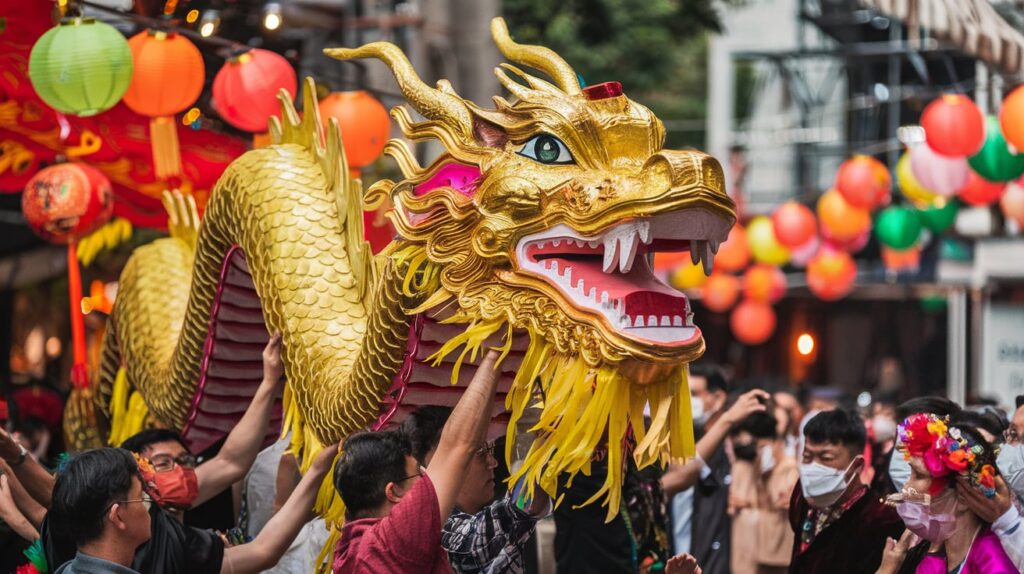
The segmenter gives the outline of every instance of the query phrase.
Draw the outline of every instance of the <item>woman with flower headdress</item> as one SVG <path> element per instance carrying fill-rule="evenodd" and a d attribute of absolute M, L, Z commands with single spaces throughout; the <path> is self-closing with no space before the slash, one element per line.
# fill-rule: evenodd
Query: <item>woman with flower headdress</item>
<path fill-rule="evenodd" d="M 994 496 L 997 475 L 996 458 L 998 451 L 977 428 L 964 424 L 950 425 L 947 418 L 929 414 L 915 414 L 904 420 L 899 427 L 900 448 L 910 465 L 911 475 L 902 490 L 888 498 L 887 503 L 895 506 L 910 534 L 898 543 L 890 540 L 878 574 L 1019 574 L 988 524 L 958 499 L 955 486 L 958 477 L 986 496 Z M 912 542 L 910 536 L 921 541 L 907 551 Z"/>

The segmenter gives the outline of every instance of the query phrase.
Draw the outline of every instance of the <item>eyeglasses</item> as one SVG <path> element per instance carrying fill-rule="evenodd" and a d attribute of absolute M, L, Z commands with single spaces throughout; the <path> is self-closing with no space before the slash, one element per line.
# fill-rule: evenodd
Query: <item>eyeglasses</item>
<path fill-rule="evenodd" d="M 142 503 L 144 508 L 148 512 L 151 508 L 153 502 L 152 498 L 147 494 L 143 494 L 143 497 L 139 499 L 119 500 L 113 502 L 108 508 L 112 507 L 115 503 L 116 504 Z"/>
<path fill-rule="evenodd" d="M 487 443 L 482 447 L 474 452 L 475 455 L 482 458 L 487 457 L 493 458 L 495 450 L 495 442 L 492 441 Z"/>
<path fill-rule="evenodd" d="M 1016 444 L 1021 442 L 1021 437 L 1020 435 L 1014 426 L 1009 426 L 1003 433 L 1003 438 L 1006 444 Z"/>
<path fill-rule="evenodd" d="M 149 458 L 151 464 L 155 472 L 167 472 L 172 470 L 178 465 L 188 469 L 194 469 L 197 465 L 197 461 L 196 457 L 187 453 L 176 457 L 164 454 L 154 456 Z"/>

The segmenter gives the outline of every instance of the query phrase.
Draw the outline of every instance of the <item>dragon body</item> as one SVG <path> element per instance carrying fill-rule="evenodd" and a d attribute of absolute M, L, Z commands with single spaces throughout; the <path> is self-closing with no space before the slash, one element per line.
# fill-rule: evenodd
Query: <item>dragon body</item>
<path fill-rule="evenodd" d="M 322 447 L 361 429 L 386 427 L 420 404 L 455 404 L 483 348 L 502 349 L 500 395 L 493 408 L 493 434 L 508 432 L 509 459 L 519 426 L 529 426 L 529 448 L 514 475 L 554 494 L 560 474 L 588 471 L 593 451 L 607 446 L 611 469 L 631 455 L 641 467 L 691 455 L 693 444 L 685 365 L 702 354 L 704 345 L 685 296 L 655 279 L 649 256 L 658 250 L 685 251 L 707 268 L 736 217 L 717 161 L 699 152 L 665 150 L 663 125 L 648 109 L 628 99 L 615 82 L 582 88 L 573 69 L 547 48 L 516 44 L 499 18 L 491 30 L 506 59 L 547 74 L 547 81 L 507 63 L 495 71 L 513 99 L 495 97 L 495 109 L 484 109 L 458 96 L 447 82 L 424 85 L 398 47 L 384 43 L 327 51 L 339 59 L 378 57 L 391 68 L 407 101 L 424 119 L 416 122 L 404 106 L 392 112 L 408 141 L 439 140 L 446 150 L 428 166 L 419 166 L 405 141 L 391 140 L 386 149 L 404 173 L 401 181 L 378 181 L 365 192 L 349 175 L 336 126 L 322 130 L 312 90 L 307 87 L 302 120 L 285 97 L 281 122 L 272 122 L 273 146 L 245 153 L 225 171 L 210 198 L 201 223 L 188 199 L 167 196 L 171 236 L 138 249 L 124 269 L 105 348 L 98 400 L 114 421 L 112 440 L 145 423 L 180 429 L 195 449 L 204 449 L 226 434 L 244 411 L 260 379 L 260 354 L 270 331 L 283 333 L 286 384 L 280 421 L 304 464 Z M 390 246 L 374 257 L 362 237 L 362 209 L 386 199 L 395 206 L 388 214 L 398 233 Z M 612 472 L 594 500 L 603 499 L 611 515 L 618 512 L 621 474 Z"/>

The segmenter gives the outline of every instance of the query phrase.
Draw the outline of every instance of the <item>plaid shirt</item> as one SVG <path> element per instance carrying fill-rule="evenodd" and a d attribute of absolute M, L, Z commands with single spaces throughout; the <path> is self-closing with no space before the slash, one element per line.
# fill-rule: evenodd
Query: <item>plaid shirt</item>
<path fill-rule="evenodd" d="M 506 496 L 473 515 L 455 509 L 443 525 L 441 540 L 443 548 L 447 551 L 450 563 L 454 571 L 460 574 L 494 574 L 505 573 L 520 574 L 524 571 L 523 556 L 523 547 L 541 516 L 533 516 L 519 509 L 511 496 Z"/>

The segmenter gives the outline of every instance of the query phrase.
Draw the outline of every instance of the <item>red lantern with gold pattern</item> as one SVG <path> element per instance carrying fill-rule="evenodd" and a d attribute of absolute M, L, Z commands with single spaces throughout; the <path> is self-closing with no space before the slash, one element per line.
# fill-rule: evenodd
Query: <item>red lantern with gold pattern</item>
<path fill-rule="evenodd" d="M 48 242 L 65 245 L 77 241 L 105 224 L 113 214 L 113 196 L 110 181 L 98 170 L 85 164 L 67 163 L 48 167 L 38 172 L 27 184 L 22 197 L 22 207 L 25 218 L 34 232 Z"/>

